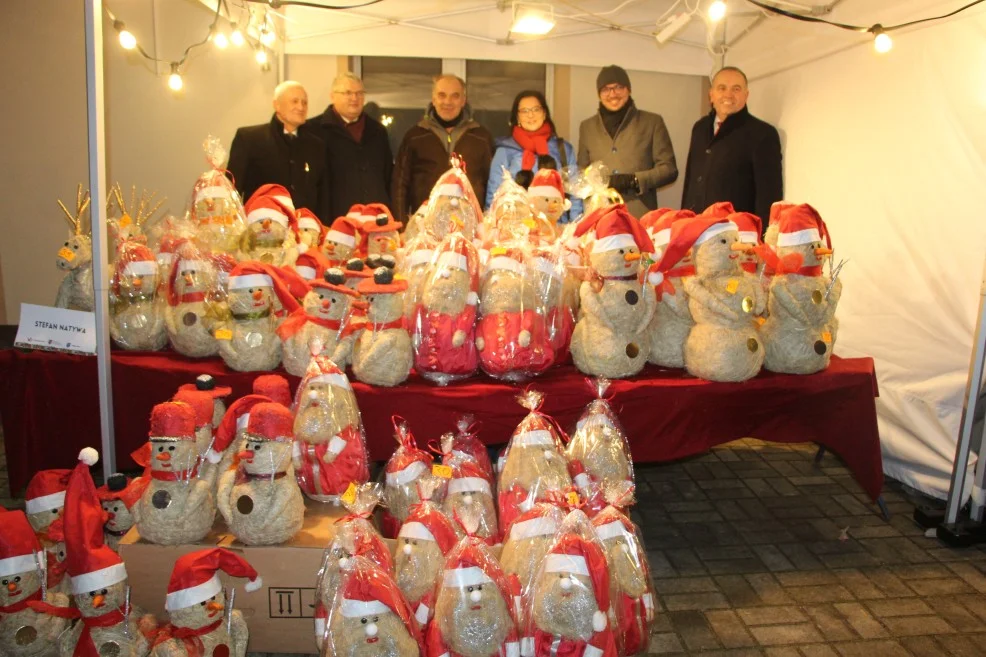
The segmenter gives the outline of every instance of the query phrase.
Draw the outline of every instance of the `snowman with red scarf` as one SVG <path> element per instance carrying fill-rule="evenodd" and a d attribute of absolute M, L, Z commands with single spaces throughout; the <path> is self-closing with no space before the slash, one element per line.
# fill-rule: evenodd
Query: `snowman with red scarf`
<path fill-rule="evenodd" d="M 247 578 L 246 592 L 254 592 L 262 586 L 262 580 L 252 566 L 240 556 L 224 548 L 212 548 L 197 551 L 181 556 L 176 562 L 169 582 L 165 605 L 170 617 L 170 623 L 162 628 L 155 640 L 151 655 L 155 657 L 245 657 L 248 638 L 248 626 L 241 611 L 229 608 L 232 604 L 217 574 L 220 570 L 231 576 Z"/>
<path fill-rule="evenodd" d="M 648 269 L 648 281 L 654 288 L 656 303 L 654 316 L 648 328 L 650 351 L 647 362 L 663 367 L 684 368 L 684 344 L 694 323 L 688 304 L 688 299 L 683 280 L 687 277 L 694 276 L 695 269 L 691 251 L 687 252 L 674 262 L 662 257 L 673 239 L 679 235 L 684 224 L 696 215 L 690 209 L 664 212 L 652 225 L 653 240 L 657 262 Z"/>
<path fill-rule="evenodd" d="M 359 295 L 356 291 L 345 285 L 345 276 L 341 269 L 331 268 L 324 272 L 322 279 L 309 281 L 309 290 L 303 299 L 302 307 L 292 312 L 289 316 L 276 330 L 283 343 L 283 364 L 288 373 L 300 377 L 304 376 L 316 344 L 321 346 L 321 351 L 341 368 L 345 368 L 350 360 L 356 337 L 350 318 L 352 311 L 352 303 Z"/>
<path fill-rule="evenodd" d="M 15 657 L 50 657 L 56 654 L 57 639 L 70 623 L 68 616 L 69 599 L 64 593 L 48 592 L 46 601 L 42 599 L 45 574 L 45 554 L 23 511 L 8 511 L 0 508 L 0 523 L 3 527 L 0 537 L 0 647 L 0 655 Z M 31 609 L 30 602 L 42 603 L 42 608 Z"/>
<path fill-rule="evenodd" d="M 88 468 L 99 460 L 97 450 L 86 447 L 80 454 L 79 462 L 72 475 L 66 496 L 64 528 L 67 551 L 67 571 L 71 578 L 71 596 L 76 609 L 70 610 L 72 617 L 82 620 L 58 638 L 60 657 L 98 657 L 108 655 L 123 657 L 144 657 L 150 650 L 150 638 L 156 633 L 157 621 L 130 603 L 130 593 L 125 565 L 117 553 L 104 544 L 103 533 L 104 513 Z"/>
<path fill-rule="evenodd" d="M 240 237 L 238 259 L 242 261 L 253 260 L 280 267 L 293 265 L 297 259 L 298 251 L 292 226 L 295 221 L 295 215 L 272 197 L 252 197 L 245 206 L 247 225 Z"/>
<path fill-rule="evenodd" d="M 115 473 L 108 478 L 106 484 L 97 490 L 103 509 L 108 516 L 104 528 L 104 541 L 111 549 L 118 550 L 119 544 L 122 539 L 134 524 L 134 519 L 131 510 L 139 501 L 149 482 L 149 474 L 130 480 L 123 473 Z"/>

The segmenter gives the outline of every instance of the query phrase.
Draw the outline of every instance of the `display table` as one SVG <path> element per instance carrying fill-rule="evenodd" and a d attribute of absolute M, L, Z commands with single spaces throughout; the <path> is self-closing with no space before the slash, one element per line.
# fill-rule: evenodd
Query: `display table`
<path fill-rule="evenodd" d="M 716 445 L 747 436 L 782 443 L 815 442 L 840 456 L 869 496 L 876 501 L 884 480 L 874 397 L 878 395 L 873 359 L 833 359 L 828 371 L 808 376 L 781 375 L 767 372 L 741 384 L 712 383 L 688 376 L 683 371 L 647 367 L 639 377 L 614 382 L 608 393 L 630 439 L 634 461 L 643 463 L 667 461 L 704 452 Z M 41 468 L 72 467 L 82 446 L 100 446 L 96 357 L 8 349 L 0 351 L 0 402 L 11 490 L 15 495 L 22 491 L 32 473 Z M 415 376 L 398 388 L 376 388 L 354 383 L 373 460 L 386 460 L 394 449 L 391 415 L 404 416 L 421 445 L 453 429 L 456 416 L 472 412 L 481 423 L 480 438 L 489 445 L 504 443 L 526 411 L 514 401 L 520 387 L 479 376 L 441 389 Z M 146 440 L 151 407 L 170 398 L 179 386 L 206 372 L 232 388 L 234 397 L 249 393 L 255 373 L 231 373 L 220 359 L 192 360 L 169 352 L 151 353 L 113 351 L 112 362 L 116 446 L 120 469 L 135 467 L 127 455 Z M 551 370 L 528 385 L 545 393 L 544 411 L 554 417 L 569 431 L 593 395 L 583 375 L 570 365 Z M 299 380 L 289 376 L 294 390 Z"/>

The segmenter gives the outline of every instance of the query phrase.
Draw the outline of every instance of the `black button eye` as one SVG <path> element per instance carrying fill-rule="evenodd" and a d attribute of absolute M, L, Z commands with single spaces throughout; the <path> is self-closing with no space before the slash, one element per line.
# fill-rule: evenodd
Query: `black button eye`
<path fill-rule="evenodd" d="M 173 446 L 169 446 L 168 449 L 169 451 L 173 452 L 175 449 L 175 447 Z"/>
<path fill-rule="evenodd" d="M 728 241 L 724 238 L 722 238 L 721 241 L 722 244 L 726 244 L 727 242 Z"/>
<path fill-rule="evenodd" d="M 65 247 L 69 247 L 69 242 L 66 241 L 64 244 Z"/>
<path fill-rule="evenodd" d="M 102 589 L 100 592 L 101 595 L 105 596 L 108 592 L 108 590 L 106 589 Z"/>
<path fill-rule="evenodd" d="M 78 245 L 74 245 L 71 247 L 75 250 L 78 250 Z"/>
<path fill-rule="evenodd" d="M 58 558 L 60 559 L 64 559 L 65 555 L 65 554 L 64 550 L 60 550 L 58 553 Z"/>
<path fill-rule="evenodd" d="M 360 619 L 361 624 L 367 624 L 368 620 L 366 617 Z"/>
<path fill-rule="evenodd" d="M 378 616 L 374 616 L 376 617 L 373 617 L 373 622 L 378 622 Z"/>
<path fill-rule="evenodd" d="M 59 511 L 58 509 L 54 509 L 53 511 L 52 509 L 52 514 L 56 515 L 60 512 Z"/>
<path fill-rule="evenodd" d="M 261 450 L 263 446 L 261 444 L 257 444 L 253 451 L 257 452 Z"/>
<path fill-rule="evenodd" d="M 472 592 L 474 589 L 474 587 L 472 586 L 468 586 L 467 588 L 467 592 Z"/>
<path fill-rule="evenodd" d="M 204 607 L 206 605 L 206 601 L 202 601 L 201 603 L 200 601 L 200 606 Z"/>
<path fill-rule="evenodd" d="M 116 512 L 118 512 L 118 506 L 114 505 L 113 507 L 113 511 Z"/>
<path fill-rule="evenodd" d="M 20 576 L 16 576 L 13 581 L 16 583 L 21 581 L 21 577 Z"/>
<path fill-rule="evenodd" d="M 162 446 L 160 446 L 157 448 L 159 453 L 164 451 L 164 447 Z"/>
<path fill-rule="evenodd" d="M 88 593 L 89 597 L 94 598 L 96 594 L 96 592 L 94 591 L 92 591 Z"/>
<path fill-rule="evenodd" d="M 0 580 L 0 585 L 1 583 L 4 587 L 5 586 L 9 583 L 9 580 L 7 579 L 2 579 L 4 580 Z"/>
<path fill-rule="evenodd" d="M 625 253 L 625 250 L 624 249 L 620 249 L 619 252 L 621 255 Z"/>

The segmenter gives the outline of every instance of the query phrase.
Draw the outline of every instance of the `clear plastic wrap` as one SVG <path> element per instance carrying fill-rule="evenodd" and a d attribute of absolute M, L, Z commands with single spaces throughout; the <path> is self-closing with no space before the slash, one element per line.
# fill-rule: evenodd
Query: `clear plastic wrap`
<path fill-rule="evenodd" d="M 516 191 L 512 189 L 508 189 L 497 196 L 492 203 L 484 220 L 482 234 L 483 243 L 488 249 L 511 242 L 522 241 L 537 237 L 539 230 L 539 223 L 526 193 L 523 189 Z"/>
<path fill-rule="evenodd" d="M 366 279 L 358 285 L 357 290 L 367 304 L 366 321 L 353 347 L 352 368 L 357 380 L 374 386 L 391 387 L 403 383 L 409 376 L 413 361 L 414 353 L 408 329 L 408 323 L 404 315 L 404 298 L 407 291 L 407 281 L 395 273 L 394 269 L 383 266 L 375 269 L 373 279 Z M 368 258 L 372 263 L 376 256 Z"/>
<path fill-rule="evenodd" d="M 615 618 L 614 631 L 620 654 L 628 656 L 648 653 L 650 632 L 656 616 L 656 597 L 644 546 L 639 529 L 623 512 L 612 506 L 607 506 L 592 519 L 596 534 L 602 545 L 610 574 L 610 595 Z"/>
<path fill-rule="evenodd" d="M 423 283 L 432 267 L 435 256 L 435 244 L 428 239 L 426 234 L 419 234 L 418 236 L 408 241 L 404 249 L 404 253 L 400 263 L 399 272 L 408 283 L 408 288 L 405 294 L 404 303 L 404 313 L 410 324 L 413 319 L 415 311 L 421 301 L 421 290 Z"/>
<path fill-rule="evenodd" d="M 425 378 L 441 385 L 466 378 L 477 370 L 479 359 L 475 342 L 475 330 L 479 285 L 479 256 L 473 244 L 459 233 L 448 235 L 437 247 L 435 257 L 421 285 L 420 304 L 415 308 L 412 326 L 412 342 L 415 349 L 415 370 Z"/>
<path fill-rule="evenodd" d="M 116 244 L 116 255 L 119 255 L 121 246 L 128 241 L 137 242 L 145 245 L 149 243 L 149 233 L 153 232 L 153 227 L 162 217 L 154 217 L 166 199 L 162 198 L 155 203 L 156 192 L 149 193 L 143 189 L 138 199 L 135 185 L 131 189 L 128 204 L 118 183 L 110 188 L 108 195 L 108 208 L 107 231 L 112 243 Z M 114 203 L 119 211 L 118 217 L 112 209 Z"/>
<path fill-rule="evenodd" d="M 356 253 L 359 239 L 359 234 L 353 221 L 347 217 L 339 217 L 334 220 L 329 229 L 325 232 L 319 245 L 319 249 L 328 261 L 330 266 L 341 266 Z"/>
<path fill-rule="evenodd" d="M 587 217 L 598 209 L 624 203 L 623 198 L 617 191 L 609 187 L 609 181 L 611 174 L 609 167 L 600 161 L 592 163 L 582 171 L 573 173 L 569 178 L 569 187 L 571 195 L 584 199 L 584 212 L 583 217 Z"/>
<path fill-rule="evenodd" d="M 559 235 L 561 231 L 558 223 L 562 216 L 571 209 L 572 203 L 566 196 L 566 172 L 550 169 L 539 169 L 527 191 L 533 210 L 547 220 L 547 226 L 551 229 L 550 233 L 541 235 L 548 243 L 553 242 Z"/>
<path fill-rule="evenodd" d="M 314 500 L 339 504 L 341 496 L 352 482 L 359 485 L 369 480 L 369 458 L 359 409 L 348 378 L 331 360 L 324 356 L 314 356 L 297 390 L 294 404 L 295 414 L 294 426 L 295 438 L 293 457 L 298 483 L 305 495 Z"/>
<path fill-rule="evenodd" d="M 362 557 L 350 558 L 343 571 L 340 584 L 332 593 L 331 602 L 324 606 L 316 605 L 315 622 L 317 640 L 322 657 L 424 657 L 426 653 L 421 632 L 408 604 L 391 575 L 372 562 Z"/>
<path fill-rule="evenodd" d="M 394 436 L 398 446 L 384 468 L 384 483 L 385 487 L 384 504 L 386 508 L 381 515 L 382 530 L 385 537 L 392 538 L 397 536 L 412 507 L 421 501 L 422 496 L 418 486 L 419 479 L 430 475 L 433 458 L 430 453 L 418 447 L 405 419 L 398 416 L 393 416 Z"/>
<path fill-rule="evenodd" d="M 298 208 L 295 213 L 295 219 L 294 230 L 299 253 L 305 253 L 309 251 L 317 251 L 328 229 L 314 213 L 309 208 Z"/>
<path fill-rule="evenodd" d="M 134 241 L 124 241 L 120 246 L 114 273 L 111 281 L 109 298 L 110 304 L 110 333 L 116 345 L 129 350 L 155 351 L 164 348 L 168 339 L 165 322 L 166 305 L 164 296 L 158 294 L 159 289 L 158 266 L 152 251 L 144 244 Z"/>
<path fill-rule="evenodd" d="M 555 536 L 567 512 L 555 504 L 537 503 L 531 509 L 520 514 L 512 524 L 509 532 L 504 538 L 500 561 L 510 581 L 513 597 L 513 609 L 519 625 L 523 628 L 527 599 L 532 581 L 539 571 L 542 561 L 554 540 Z"/>
<path fill-rule="evenodd" d="M 433 616 L 435 609 L 435 585 L 440 580 L 446 557 L 458 541 L 457 528 L 436 503 L 426 500 L 413 506 L 397 537 L 397 544 L 395 560 L 395 577 L 398 585 L 408 601 L 420 625 L 424 628 Z"/>
<path fill-rule="evenodd" d="M 450 518 L 464 528 L 469 527 L 468 533 L 477 537 L 492 545 L 501 542 L 497 518 L 494 482 L 478 462 L 463 452 L 454 450 L 455 434 L 449 433 L 441 437 L 441 446 L 443 454 L 443 473 L 449 475 L 446 483 L 443 509 Z"/>
<path fill-rule="evenodd" d="M 489 480 L 495 482 L 495 475 L 486 446 L 478 437 L 479 424 L 473 415 L 467 414 L 456 418 L 456 429 L 451 446 L 451 455 L 455 456 L 459 455 L 468 457 L 475 461 Z"/>
<path fill-rule="evenodd" d="M 629 484 L 631 495 L 624 498 L 620 506 L 624 508 L 633 504 L 632 490 L 635 484 L 631 453 L 628 439 L 615 413 L 609 404 L 607 394 L 611 382 L 606 378 L 586 379 L 595 397 L 586 407 L 577 423 L 566 450 L 576 485 L 585 497 L 590 483 L 597 483 L 606 488 Z"/>
<path fill-rule="evenodd" d="M 518 402 L 530 412 L 518 425 L 514 431 L 504 453 L 498 483 L 498 507 L 501 534 L 506 535 L 516 518 L 539 502 L 549 502 L 562 504 L 576 500 L 577 496 L 563 451 L 563 434 L 553 419 L 539 412 L 543 399 L 543 393 L 529 390 L 518 397 Z"/>
<path fill-rule="evenodd" d="M 475 537 L 470 536 L 461 540 L 448 555 L 440 582 L 436 589 L 435 619 L 428 628 L 427 643 L 433 654 L 505 656 L 519 655 L 519 635 L 512 609 L 512 595 L 509 581 L 503 569 L 483 542 Z"/>
<path fill-rule="evenodd" d="M 289 409 L 275 402 L 260 402 L 251 409 L 245 433 L 245 449 L 239 453 L 237 467 L 221 474 L 216 495 L 219 510 L 231 532 L 241 542 L 247 545 L 272 545 L 286 542 L 302 528 L 304 513 L 304 500 L 292 473 L 291 461 L 293 437 L 293 419 Z"/>
<path fill-rule="evenodd" d="M 165 318 L 169 341 L 173 349 L 183 355 L 196 358 L 212 356 L 218 354 L 218 343 L 213 333 L 214 328 L 228 316 L 225 291 L 220 282 L 219 270 L 207 254 L 190 242 L 183 242 L 176 247 L 168 278 L 167 291 L 168 307 Z"/>
<path fill-rule="evenodd" d="M 379 214 L 373 222 L 364 223 L 361 227 L 361 232 L 365 234 L 366 244 L 366 257 L 377 255 L 391 255 L 396 257 L 401 247 L 401 232 L 402 224 L 398 222 L 389 214 Z"/>
<path fill-rule="evenodd" d="M 219 139 L 210 135 L 202 143 L 209 169 L 198 178 L 194 185 L 187 215 L 196 227 L 196 239 L 205 249 L 234 254 L 238 251 L 240 237 L 246 227 L 246 218 L 242 202 L 234 185 L 226 175 L 224 167 L 228 154 Z"/>
<path fill-rule="evenodd" d="M 465 172 L 464 165 L 458 155 L 453 154 L 450 160 L 451 168 L 441 175 L 432 190 L 416 234 L 427 233 L 433 242 L 440 242 L 453 233 L 459 233 L 470 241 L 477 236 L 477 231 L 483 216 L 480 203 Z"/>
<path fill-rule="evenodd" d="M 356 336 L 351 319 L 353 308 L 352 302 L 359 297 L 359 293 L 346 286 L 344 272 L 336 267 L 326 270 L 321 279 L 309 282 L 310 289 L 303 299 L 301 307 L 293 312 L 275 329 L 283 344 L 282 360 L 285 370 L 295 376 L 304 377 L 313 354 L 325 354 L 342 370 L 349 364 Z"/>
<path fill-rule="evenodd" d="M 592 654 L 610 657 L 617 655 L 614 633 L 610 623 L 611 603 L 610 575 L 605 553 L 592 524 L 583 512 L 576 510 L 569 513 L 563 522 L 533 581 L 527 601 L 526 622 L 523 654 L 535 657 L 547 657 L 565 654 Z"/>
<path fill-rule="evenodd" d="M 244 209 L 246 216 L 246 226 L 239 237 L 238 258 L 242 261 L 256 261 L 279 267 L 294 265 L 298 255 L 298 250 L 294 232 L 291 227 L 295 221 L 294 213 L 274 198 L 269 196 L 254 196 L 247 203 Z"/>
<path fill-rule="evenodd" d="M 528 271 L 533 282 L 537 296 L 538 310 L 545 324 L 546 342 L 550 349 L 550 361 L 545 362 L 541 371 L 552 365 L 566 362 L 569 357 L 569 345 L 574 328 L 577 309 L 578 282 L 569 274 L 562 258 L 560 244 L 534 248 L 528 261 Z"/>

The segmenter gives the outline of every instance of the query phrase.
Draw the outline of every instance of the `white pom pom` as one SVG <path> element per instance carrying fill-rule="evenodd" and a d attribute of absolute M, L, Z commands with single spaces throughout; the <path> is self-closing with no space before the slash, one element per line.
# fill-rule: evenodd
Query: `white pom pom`
<path fill-rule="evenodd" d="M 471 505 L 473 503 L 473 499 L 472 495 L 463 495 L 462 500 L 463 504 L 467 505 Z"/>
<path fill-rule="evenodd" d="M 551 450 L 544 450 L 543 452 L 544 460 L 549 461 L 553 458 L 553 454 Z"/>
<path fill-rule="evenodd" d="M 606 613 L 597 610 L 593 615 L 592 623 L 594 632 L 601 632 L 605 630 L 608 624 Z"/>
<path fill-rule="evenodd" d="M 402 549 L 403 553 L 406 555 L 410 555 L 412 551 L 412 546 L 409 544 L 405 544 Z"/>
<path fill-rule="evenodd" d="M 346 557 L 341 557 L 338 562 L 340 567 L 342 568 L 346 568 L 347 567 L 349 563 L 349 559 Z"/>
<path fill-rule="evenodd" d="M 572 581 L 570 577 L 565 578 L 561 579 L 560 584 L 562 590 L 567 591 L 572 588 Z"/>
<path fill-rule="evenodd" d="M 84 447 L 79 454 L 79 460 L 89 466 L 95 465 L 99 459 L 99 453 L 94 447 Z"/>
<path fill-rule="evenodd" d="M 221 462 L 222 458 L 222 455 L 211 448 L 209 448 L 206 454 L 206 457 L 209 462 L 213 464 L 217 464 Z"/>
<path fill-rule="evenodd" d="M 470 594 L 470 601 L 476 603 L 480 602 L 482 597 L 482 593 L 478 590 L 473 590 Z"/>
<path fill-rule="evenodd" d="M 661 272 L 651 272 L 648 276 L 648 282 L 655 286 L 659 285 L 663 282 L 664 278 L 664 274 Z"/>
<path fill-rule="evenodd" d="M 254 592 L 258 590 L 262 587 L 263 583 L 262 579 L 259 575 L 256 579 L 249 580 L 245 585 L 245 590 L 248 592 Z"/>
<path fill-rule="evenodd" d="M 369 623 L 365 629 L 365 634 L 369 637 L 375 637 L 378 633 L 378 628 L 376 623 Z"/>

